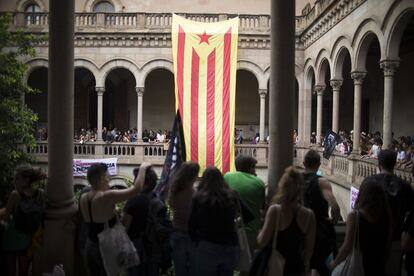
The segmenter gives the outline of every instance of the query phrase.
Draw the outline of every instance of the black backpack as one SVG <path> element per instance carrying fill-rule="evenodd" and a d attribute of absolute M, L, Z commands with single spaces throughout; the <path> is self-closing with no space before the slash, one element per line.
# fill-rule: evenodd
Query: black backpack
<path fill-rule="evenodd" d="M 164 202 L 154 195 L 151 199 L 150 197 L 148 212 L 148 218 L 145 233 L 145 239 L 146 247 L 152 257 L 156 260 L 160 267 L 163 272 L 167 271 L 172 265 L 171 254 L 170 240 L 170 236 L 173 230 L 172 223 L 167 214 L 167 208 Z"/>
<path fill-rule="evenodd" d="M 44 193 L 42 189 L 37 189 L 32 197 L 26 197 L 23 193 L 19 193 L 21 199 L 13 216 L 14 221 L 16 229 L 28 233 L 32 233 L 36 232 L 42 223 L 43 219 L 44 211 L 44 204 L 43 193 Z"/>

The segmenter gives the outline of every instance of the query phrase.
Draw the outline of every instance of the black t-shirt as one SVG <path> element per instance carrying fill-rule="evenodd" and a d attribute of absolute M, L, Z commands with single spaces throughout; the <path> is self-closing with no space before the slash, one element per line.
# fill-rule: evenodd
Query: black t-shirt
<path fill-rule="evenodd" d="M 305 186 L 305 190 L 304 197 L 305 207 L 310 208 L 314 213 L 317 220 L 325 220 L 329 218 L 329 204 L 323 196 L 319 186 L 319 176 L 314 173 L 304 173 Z"/>
<path fill-rule="evenodd" d="M 211 205 L 209 202 L 203 201 L 196 195 L 192 201 L 192 208 L 189 223 L 189 233 L 192 240 L 197 242 L 202 240 L 224 245 L 237 245 L 238 241 L 235 229 L 234 221 L 236 214 L 236 206 L 228 204 L 224 206 L 221 204 L 215 204 Z"/>
<path fill-rule="evenodd" d="M 128 232 L 129 238 L 134 239 L 142 235 L 145 230 L 147 224 L 149 207 L 150 199 L 148 195 L 140 194 L 135 196 L 127 201 L 124 207 L 123 212 L 133 217 L 132 218 L 130 226 Z"/>

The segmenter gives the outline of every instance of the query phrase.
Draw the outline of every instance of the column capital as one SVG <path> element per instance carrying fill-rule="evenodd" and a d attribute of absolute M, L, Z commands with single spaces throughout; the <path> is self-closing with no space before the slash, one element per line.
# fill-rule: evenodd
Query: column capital
<path fill-rule="evenodd" d="M 351 77 L 354 81 L 354 84 L 361 85 L 362 85 L 363 81 L 365 78 L 367 74 L 365 71 L 354 71 L 352 72 L 351 73 Z"/>
<path fill-rule="evenodd" d="M 143 97 L 145 89 L 144 87 L 136 87 L 136 90 L 137 96 L 142 97 Z"/>
<path fill-rule="evenodd" d="M 95 91 L 97 92 L 98 96 L 102 96 L 103 95 L 105 91 L 105 87 L 95 87 Z"/>
<path fill-rule="evenodd" d="M 267 89 L 260 89 L 259 88 L 258 93 L 260 96 L 261 97 L 265 97 L 267 94 Z"/>
<path fill-rule="evenodd" d="M 319 85 L 315 85 L 314 88 L 314 94 L 318 95 L 319 96 L 323 96 L 323 95 L 325 91 L 326 87 L 325 85 L 317 84 Z"/>
<path fill-rule="evenodd" d="M 380 61 L 380 67 L 384 72 L 384 76 L 389 77 L 393 76 L 395 72 L 399 66 L 399 61 L 397 60 L 382 60 L 384 61 Z"/>
<path fill-rule="evenodd" d="M 333 89 L 333 91 L 339 91 L 343 83 L 343 80 L 337 79 L 332 79 L 331 81 L 330 79 L 330 84 Z"/>

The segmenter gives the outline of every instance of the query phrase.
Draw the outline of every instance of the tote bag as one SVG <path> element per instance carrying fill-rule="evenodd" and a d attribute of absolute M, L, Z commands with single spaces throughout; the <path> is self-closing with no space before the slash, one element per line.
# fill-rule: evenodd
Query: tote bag
<path fill-rule="evenodd" d="M 249 276 L 265 276 L 263 275 L 274 276 L 283 275 L 283 272 L 285 260 L 281 255 L 276 249 L 278 232 L 280 221 L 281 209 L 279 205 L 276 205 L 277 211 L 276 217 L 275 228 L 272 242 L 267 244 L 266 246 L 256 251 L 251 267 L 249 274 Z"/>
<path fill-rule="evenodd" d="M 364 272 L 362 256 L 359 245 L 359 213 L 360 212 L 356 211 L 356 219 L 354 231 L 354 235 L 355 237 L 354 242 L 353 249 L 350 255 L 346 259 L 346 260 L 339 264 L 333 271 L 331 275 L 334 276 L 364 276 Z"/>
<path fill-rule="evenodd" d="M 239 261 L 237 267 L 236 265 L 236 270 L 243 272 L 245 272 L 249 271 L 251 265 L 252 259 L 247 237 L 246 232 L 244 228 L 243 218 L 241 210 L 240 200 L 238 200 L 238 209 L 240 215 L 235 221 L 235 225 L 238 238 L 239 246 Z"/>
<path fill-rule="evenodd" d="M 126 232 L 124 226 L 118 221 L 113 227 L 109 227 L 107 223 L 105 223 L 105 228 L 102 232 L 98 234 L 99 246 L 104 266 L 108 276 L 113 276 L 117 275 L 121 272 L 132 266 L 138 265 L 140 262 L 138 255 L 134 246 Z"/>

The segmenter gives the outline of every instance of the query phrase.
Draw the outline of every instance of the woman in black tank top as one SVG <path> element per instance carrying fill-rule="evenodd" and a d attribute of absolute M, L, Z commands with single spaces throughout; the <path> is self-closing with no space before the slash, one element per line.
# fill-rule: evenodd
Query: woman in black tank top
<path fill-rule="evenodd" d="M 91 190 L 80 197 L 80 209 L 83 219 L 87 226 L 88 236 L 85 246 L 85 252 L 87 265 L 91 275 L 101 276 L 106 275 L 99 247 L 98 234 L 104 230 L 104 225 L 107 221 L 111 228 L 117 221 L 115 214 L 115 204 L 127 200 L 142 191 L 146 173 L 146 169 L 151 165 L 148 163 L 142 163 L 138 176 L 131 187 L 121 190 L 111 190 L 109 186 L 110 179 L 107 169 L 107 165 L 102 163 L 94 164 L 88 169 L 87 178 L 91 186 Z"/>
<path fill-rule="evenodd" d="M 284 272 L 283 275 L 288 276 L 293 276 L 306 275 L 309 270 L 309 264 L 311 256 L 313 252 L 315 237 L 315 218 L 313 212 L 309 209 L 303 207 L 303 196 L 304 182 L 302 174 L 292 166 L 285 170 L 285 172 L 278 184 L 278 191 L 272 201 L 275 204 L 269 207 L 263 228 L 258 235 L 258 243 L 261 248 L 272 241 L 275 231 L 278 231 L 276 246 L 276 250 L 282 255 L 285 260 Z"/>

